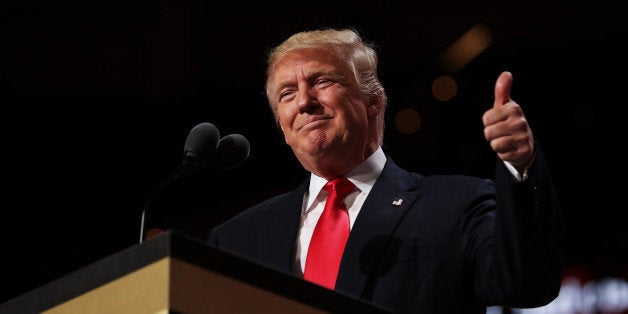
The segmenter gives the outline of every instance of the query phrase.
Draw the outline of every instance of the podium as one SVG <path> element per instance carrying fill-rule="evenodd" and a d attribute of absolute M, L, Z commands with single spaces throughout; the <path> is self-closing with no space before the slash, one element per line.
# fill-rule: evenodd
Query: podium
<path fill-rule="evenodd" d="M 392 313 L 386 309 L 353 297 L 332 291 L 271 268 L 211 247 L 200 241 L 184 234 L 170 231 L 118 252 L 8 301 L 0 305 L 0 314 L 59 313 L 106 314 L 177 313 L 193 314 L 202 313 Z"/>

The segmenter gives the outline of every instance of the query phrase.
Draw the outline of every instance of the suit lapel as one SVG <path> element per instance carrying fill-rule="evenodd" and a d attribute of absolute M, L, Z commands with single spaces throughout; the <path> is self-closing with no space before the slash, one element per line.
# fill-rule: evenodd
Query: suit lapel
<path fill-rule="evenodd" d="M 259 253 L 264 261 L 267 261 L 271 266 L 291 274 L 295 254 L 294 250 L 299 226 L 304 194 L 309 185 L 309 179 L 308 179 L 294 190 L 286 194 L 270 205 L 266 216 L 260 220 L 257 234 L 259 239 Z"/>
<path fill-rule="evenodd" d="M 335 290 L 355 295 L 361 295 L 365 286 L 373 276 L 379 276 L 374 272 L 379 261 L 386 248 L 390 245 L 391 237 L 398 224 L 410 206 L 415 200 L 418 194 L 417 184 L 408 172 L 396 166 L 389 157 L 385 166 L 367 198 L 353 226 L 343 257 Z"/>

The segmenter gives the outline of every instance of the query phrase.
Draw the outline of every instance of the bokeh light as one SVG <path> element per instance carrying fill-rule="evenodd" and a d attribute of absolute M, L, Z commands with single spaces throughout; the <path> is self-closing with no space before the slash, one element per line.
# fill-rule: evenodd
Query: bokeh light
<path fill-rule="evenodd" d="M 457 94 L 457 84 L 455 80 L 451 76 L 443 75 L 434 80 L 432 84 L 431 90 L 434 97 L 439 100 L 444 102 L 447 101 Z"/>
<path fill-rule="evenodd" d="M 408 134 L 413 133 L 417 131 L 421 125 L 421 117 L 419 113 L 415 110 L 410 108 L 406 108 L 399 111 L 396 115 L 395 120 L 395 124 L 397 128 L 400 132 Z"/>

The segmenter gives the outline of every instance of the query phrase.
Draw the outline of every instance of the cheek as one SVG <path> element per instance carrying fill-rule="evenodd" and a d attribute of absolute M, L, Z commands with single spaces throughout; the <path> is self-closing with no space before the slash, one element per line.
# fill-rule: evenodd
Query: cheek
<path fill-rule="evenodd" d="M 346 118 L 352 122 L 350 123 L 356 123 L 360 125 L 366 125 L 368 118 L 368 114 L 369 116 L 368 110 L 363 102 L 359 101 L 355 101 L 351 103 L 350 108 L 345 114 L 349 116 Z"/>
<path fill-rule="evenodd" d="M 287 131 L 286 133 L 286 129 L 280 122 L 280 125 L 282 132 L 284 136 L 284 141 L 287 143 L 285 144 L 291 145 L 290 136 L 289 138 Z"/>
<path fill-rule="evenodd" d="M 276 114 L 283 129 L 288 126 L 291 125 L 294 119 L 295 115 L 294 110 L 292 110 L 292 106 L 287 105 L 283 104 L 285 105 L 279 105 L 277 108 Z"/>
<path fill-rule="evenodd" d="M 289 145 L 289 138 L 294 120 L 296 116 L 293 109 L 292 111 L 290 106 L 279 106 L 277 109 L 277 116 L 279 125 L 284 135 L 285 140 Z"/>

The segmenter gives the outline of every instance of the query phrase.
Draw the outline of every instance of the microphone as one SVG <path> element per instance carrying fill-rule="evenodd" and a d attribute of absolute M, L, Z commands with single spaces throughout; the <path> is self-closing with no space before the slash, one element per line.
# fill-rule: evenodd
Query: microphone
<path fill-rule="evenodd" d="M 209 156 L 217 149 L 220 139 L 220 134 L 218 129 L 212 124 L 208 122 L 204 122 L 197 125 L 189 132 L 184 145 L 184 154 L 185 160 L 190 160 L 194 162 L 199 162 L 204 158 Z"/>
<path fill-rule="evenodd" d="M 192 128 L 187 137 L 184 146 L 184 160 L 180 165 L 149 199 L 144 206 L 141 217 L 140 236 L 139 243 L 142 243 L 145 238 L 144 231 L 147 212 L 152 206 L 153 201 L 182 176 L 190 173 L 194 170 L 199 168 L 197 166 L 201 164 L 212 156 L 217 149 L 220 141 L 220 134 L 218 129 L 212 124 L 208 122 L 203 122 Z"/>
<path fill-rule="evenodd" d="M 221 139 L 218 145 L 216 155 L 215 168 L 222 170 L 227 170 L 235 168 L 242 164 L 248 157 L 250 152 L 250 145 L 248 140 L 242 134 L 229 134 Z"/>

